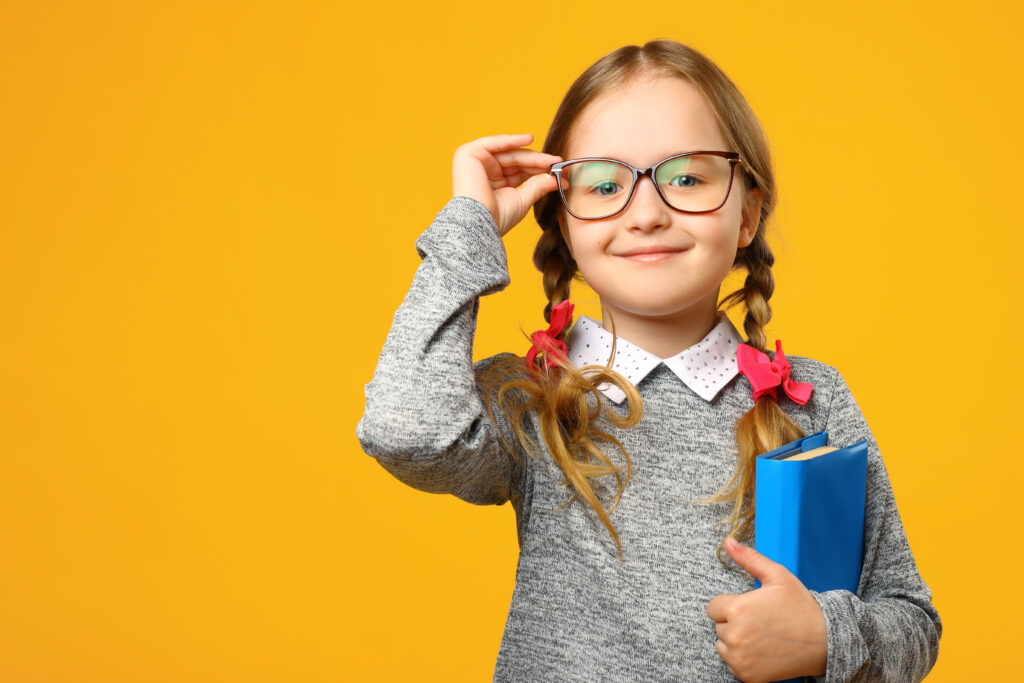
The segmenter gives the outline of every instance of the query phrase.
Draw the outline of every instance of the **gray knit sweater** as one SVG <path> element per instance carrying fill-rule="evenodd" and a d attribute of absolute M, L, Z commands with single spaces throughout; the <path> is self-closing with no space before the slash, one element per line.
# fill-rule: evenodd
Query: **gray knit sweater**
<path fill-rule="evenodd" d="M 729 503 L 705 505 L 684 502 L 711 496 L 727 484 L 736 464 L 735 421 L 753 406 L 751 384 L 739 374 L 710 402 L 698 396 L 662 363 L 638 384 L 645 410 L 640 424 L 625 430 L 602 424 L 622 441 L 634 465 L 633 477 L 610 517 L 623 543 L 624 560 L 620 564 L 611 535 L 581 499 L 559 510 L 571 495 L 549 453 L 542 452 L 543 467 L 521 452 L 518 461 L 506 451 L 497 430 L 518 450 L 513 431 L 498 408 L 492 424 L 484 407 L 483 374 L 500 355 L 472 363 L 478 297 L 501 290 L 510 283 L 504 246 L 490 212 L 476 200 L 458 195 L 447 203 L 415 244 L 422 260 L 407 295 L 395 315 L 372 380 L 365 386 L 366 408 L 356 430 L 362 448 L 398 479 L 422 491 L 451 494 L 476 505 L 513 503 L 520 547 L 515 586 L 494 672 L 495 681 L 735 681 L 715 649 L 716 630 L 704 607 L 716 595 L 753 590 L 750 574 L 726 571 L 714 553 L 726 527 L 713 525 L 730 514 Z M 807 434 L 827 429 L 830 444 L 844 446 L 867 438 L 869 450 L 863 566 L 857 595 L 841 590 L 812 593 L 824 612 L 828 639 L 827 672 L 818 681 L 919 681 L 935 664 L 942 624 L 909 548 L 886 469 L 876 442 L 842 375 L 833 366 L 787 353 L 794 379 L 815 386 L 810 401 L 801 406 L 779 393 L 779 404 Z M 595 492 L 604 499 L 616 490 L 611 476 L 596 480 Z M 528 416 L 527 432 L 543 446 L 535 418 Z M 625 464 L 616 448 L 606 449 L 614 463 Z M 624 415 L 628 406 L 612 404 L 612 409 Z"/>

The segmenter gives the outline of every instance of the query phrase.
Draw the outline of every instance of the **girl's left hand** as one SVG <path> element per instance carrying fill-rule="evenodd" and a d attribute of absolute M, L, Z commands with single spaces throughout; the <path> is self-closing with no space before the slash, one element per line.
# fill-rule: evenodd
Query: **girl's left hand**
<path fill-rule="evenodd" d="M 725 548 L 735 562 L 761 582 L 760 588 L 737 595 L 726 594 L 715 597 L 706 605 L 706 612 L 714 622 L 718 637 L 716 649 L 731 674 L 748 683 L 761 683 L 805 675 L 822 675 L 826 673 L 827 653 L 827 635 L 824 616 L 816 600 L 797 577 L 784 566 L 769 559 L 754 549 L 738 542 L 730 536 L 726 539 Z"/>

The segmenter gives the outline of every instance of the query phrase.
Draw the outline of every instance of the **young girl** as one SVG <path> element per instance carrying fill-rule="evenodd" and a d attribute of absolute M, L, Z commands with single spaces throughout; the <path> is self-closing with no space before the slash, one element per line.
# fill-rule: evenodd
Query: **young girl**
<path fill-rule="evenodd" d="M 415 243 L 422 262 L 394 319 L 366 397 L 366 409 L 356 431 L 363 448 L 398 479 L 422 491 L 451 493 L 474 504 L 514 504 L 520 547 L 516 583 L 494 673 L 497 681 L 585 680 L 768 681 L 805 675 L 826 681 L 918 681 L 935 663 L 942 624 L 910 551 L 878 446 L 841 373 L 823 362 L 766 348 L 774 285 L 765 227 L 777 200 L 766 139 L 747 102 L 726 75 L 700 52 L 669 40 L 616 49 L 576 79 L 559 107 L 541 153 L 526 148 L 531 135 L 496 135 L 465 143 L 453 155 L 453 196 Z M 823 429 L 838 447 L 867 439 L 869 454 L 863 563 L 858 591 L 810 591 L 790 572 L 752 549 L 755 455 Z M 533 258 L 543 275 L 548 327 L 535 333 L 525 358 L 507 352 L 475 363 L 471 359 L 479 297 L 502 289 L 510 283 L 502 236 L 519 223 L 531 206 L 542 231 Z M 602 320 L 572 316 L 570 284 L 581 277 L 601 296 Z M 778 386 L 749 382 L 746 362 L 771 364 Z M 720 285 L 734 267 L 747 271 L 745 285 L 719 302 Z M 721 307 L 744 304 L 744 340 Z"/>

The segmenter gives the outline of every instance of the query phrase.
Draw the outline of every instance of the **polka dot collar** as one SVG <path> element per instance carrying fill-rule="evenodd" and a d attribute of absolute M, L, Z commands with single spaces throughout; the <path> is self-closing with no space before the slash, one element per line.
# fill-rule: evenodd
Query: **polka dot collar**
<path fill-rule="evenodd" d="M 616 355 L 612 368 L 636 385 L 662 362 L 670 369 L 692 390 L 709 402 L 739 373 L 736 358 L 736 345 L 744 341 L 725 313 L 720 311 L 717 324 L 701 341 L 669 358 L 661 358 L 620 337 L 616 338 Z M 602 327 L 600 322 L 581 314 L 566 339 L 569 359 L 575 367 L 591 364 L 605 365 L 610 354 L 613 335 Z M 626 396 L 619 388 L 608 383 L 598 387 L 610 400 L 620 404 Z"/>

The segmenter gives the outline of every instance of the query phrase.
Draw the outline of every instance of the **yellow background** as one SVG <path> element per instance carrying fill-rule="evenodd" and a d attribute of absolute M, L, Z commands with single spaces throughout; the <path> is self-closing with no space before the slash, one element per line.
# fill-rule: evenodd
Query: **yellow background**
<path fill-rule="evenodd" d="M 459 144 L 488 134 L 534 132 L 538 149 L 561 96 L 583 68 L 618 46 L 664 36 L 692 44 L 720 64 L 748 97 L 770 137 L 781 192 L 772 240 L 778 261 L 769 339 L 841 368 L 880 442 L 914 554 L 945 625 L 933 681 L 978 680 L 1016 668 L 1020 610 L 1019 481 L 1021 207 L 1021 15 L 1012 2 L 871 2 L 854 3 L 252 3 L 4 2 L 0 19 L 0 680 L 16 682 L 490 680 L 513 586 L 517 548 L 512 507 L 482 507 L 404 487 L 360 450 L 354 431 L 381 345 L 418 262 L 412 243 L 451 195 L 450 156 Z M 541 282 L 529 259 L 537 229 L 530 215 L 507 239 L 513 285 L 482 302 L 475 357 L 525 348 L 521 331 L 543 327 Z"/>

